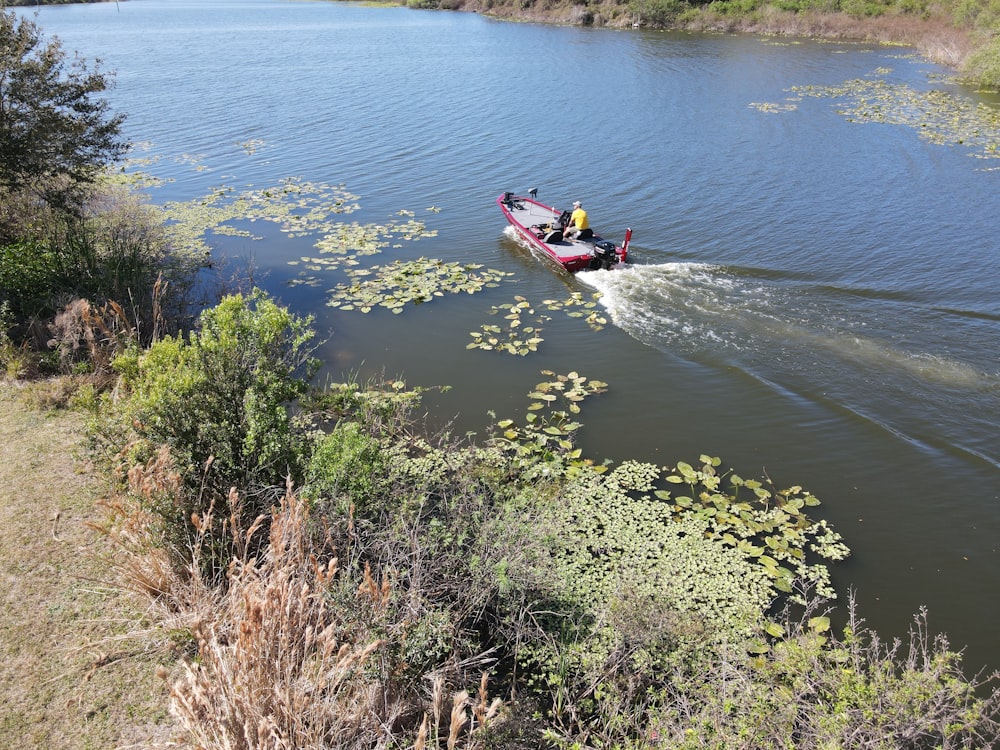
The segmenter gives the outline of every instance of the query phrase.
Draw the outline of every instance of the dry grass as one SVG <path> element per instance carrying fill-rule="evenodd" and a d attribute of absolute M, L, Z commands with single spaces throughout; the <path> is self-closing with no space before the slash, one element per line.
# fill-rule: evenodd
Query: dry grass
<path fill-rule="evenodd" d="M 768 5 L 756 18 L 728 18 L 703 14 L 689 24 L 691 29 L 751 33 L 787 37 L 806 37 L 848 41 L 852 40 L 909 46 L 914 48 L 929 59 L 940 64 L 960 69 L 974 48 L 973 40 L 968 32 L 954 27 L 944 18 L 921 19 L 911 16 L 887 14 L 879 17 L 859 19 L 845 14 L 814 13 L 789 13 Z"/>
<path fill-rule="evenodd" d="M 113 573 L 98 553 L 104 546 L 86 524 L 95 516 L 94 502 L 100 485 L 77 456 L 83 439 L 82 418 L 67 412 L 43 412 L 24 405 L 19 386 L 0 382 L 0 443 L 4 448 L 4 460 L 0 464 L 0 581 L 3 587 L 0 614 L 0 746 L 19 749 L 38 748 L 68 750 L 79 748 L 176 747 L 170 740 L 171 724 L 166 714 L 166 688 L 155 675 L 155 659 L 133 634 L 138 615 L 134 603 L 108 582 Z"/>
<path fill-rule="evenodd" d="M 261 518 L 248 529 L 240 528 L 238 511 L 225 520 L 208 514 L 194 519 L 205 544 L 221 523 L 232 531 L 237 555 L 230 566 L 225 591 L 214 589 L 201 578 L 197 546 L 189 568 L 150 587 L 148 574 L 137 575 L 136 587 L 157 599 L 159 613 L 176 625 L 187 620 L 197 646 L 197 657 L 183 660 L 183 674 L 171 682 L 171 709 L 198 748 L 321 750 L 328 748 L 383 748 L 413 746 L 422 750 L 478 748 L 478 735 L 501 717 L 502 701 L 488 697 L 488 675 L 483 674 L 476 700 L 463 690 L 453 693 L 450 715 L 444 710 L 446 686 L 441 675 L 429 675 L 430 696 L 410 694 L 395 678 L 400 666 L 385 654 L 395 628 L 371 627 L 386 615 L 394 592 L 389 580 L 376 580 L 367 566 L 357 587 L 342 578 L 333 550 L 311 538 L 308 505 L 289 490 L 274 512 L 267 532 Z M 165 452 L 129 475 L 133 493 L 139 496 L 161 491 L 173 473 Z M 143 515 L 136 505 L 120 504 L 116 529 L 131 528 L 125 545 L 137 553 L 156 551 L 140 542 Z M 252 537 L 269 532 L 269 544 L 262 560 L 251 555 Z M 353 601 L 347 608 L 333 592 L 346 584 L 353 589 Z M 238 498 L 230 497 L 230 506 L 238 506 Z"/>

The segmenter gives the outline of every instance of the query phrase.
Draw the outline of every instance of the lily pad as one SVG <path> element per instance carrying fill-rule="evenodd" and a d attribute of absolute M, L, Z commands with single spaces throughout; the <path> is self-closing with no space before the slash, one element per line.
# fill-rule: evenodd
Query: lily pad
<path fill-rule="evenodd" d="M 472 264 L 449 263 L 434 259 L 421 258 L 411 261 L 396 261 L 392 264 L 363 269 L 348 269 L 346 273 L 354 279 L 354 283 L 340 284 L 331 291 L 330 306 L 342 309 L 353 309 L 380 306 L 399 314 L 405 306 L 429 302 L 446 294 L 475 293 L 485 288 L 494 287 L 510 273 L 489 269 L 482 270 L 482 265 Z"/>

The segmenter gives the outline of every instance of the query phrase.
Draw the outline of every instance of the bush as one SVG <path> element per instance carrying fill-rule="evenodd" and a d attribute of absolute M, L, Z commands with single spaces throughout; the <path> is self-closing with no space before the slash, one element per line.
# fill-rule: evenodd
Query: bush
<path fill-rule="evenodd" d="M 724 660 L 702 662 L 695 680 L 685 673 L 667 679 L 649 730 L 667 747 L 697 750 L 708 747 L 738 747 L 861 748 L 875 750 L 930 750 L 934 748 L 992 748 L 1000 738 L 1000 691 L 990 685 L 996 680 L 968 679 L 961 671 L 961 656 L 950 649 L 946 638 L 928 634 L 926 611 L 917 615 L 907 641 L 884 642 L 858 618 L 852 601 L 842 639 L 828 633 L 829 619 L 808 609 L 803 617 L 784 620 L 788 633 L 777 640 L 769 654 L 760 657 L 732 650 Z"/>
<path fill-rule="evenodd" d="M 372 504 L 383 501 L 385 493 L 382 487 L 389 469 L 378 440 L 364 433 L 358 423 L 350 421 L 341 421 L 327 434 L 321 437 L 315 445 L 306 474 L 306 494 L 311 497 L 329 498 L 337 502 L 336 508 L 342 516 L 352 511 L 367 517 L 373 510 Z M 354 511 L 349 505 L 354 504 Z"/>
<path fill-rule="evenodd" d="M 752 14 L 758 10 L 761 4 L 758 0 L 714 0 L 707 5 L 707 11 L 715 13 L 725 16 L 742 16 Z"/>
<path fill-rule="evenodd" d="M 187 338 L 167 337 L 153 344 L 145 353 L 135 348 L 115 361 L 124 397 L 110 408 L 110 422 L 101 427 L 100 438 L 112 453 L 130 447 L 122 456 L 127 468 L 134 462 L 148 460 L 162 443 L 168 447 L 178 467 L 184 492 L 156 508 L 174 542 L 188 548 L 194 529 L 191 515 L 206 516 L 214 509 L 226 516 L 233 512 L 231 488 L 241 497 L 240 514 L 251 520 L 267 512 L 282 493 L 287 479 L 302 481 L 305 439 L 294 425 L 290 410 L 295 399 L 304 393 L 316 364 L 310 357 L 311 319 L 299 319 L 258 291 L 247 296 L 231 296 L 201 314 L 198 329 Z"/>
<path fill-rule="evenodd" d="M 105 185 L 91 188 L 85 216 L 62 213 L 29 201 L 18 205 L 23 237 L 0 246 L 0 294 L 8 303 L 2 323 L 11 342 L 40 352 L 52 347 L 59 353 L 51 361 L 62 364 L 62 372 L 70 372 L 82 361 L 99 370 L 128 340 L 143 346 L 190 323 L 196 279 L 205 260 L 171 253 L 165 242 L 163 228 L 152 211 L 136 194 L 121 186 Z"/>
<path fill-rule="evenodd" d="M 1000 15 L 1000 0 L 959 0 L 950 6 L 953 23 L 960 27 L 970 27 L 984 31 L 991 36 L 995 33 Z"/>
<path fill-rule="evenodd" d="M 997 37 L 978 49 L 970 58 L 966 65 L 965 74 L 981 84 L 994 90 L 1000 90 L 1000 37 Z"/>
<path fill-rule="evenodd" d="M 644 26 L 657 27 L 667 27 L 691 6 L 683 0 L 632 0 L 630 4 L 630 12 L 638 16 Z"/>
<path fill-rule="evenodd" d="M 840 11 L 856 18 L 877 17 L 885 14 L 890 4 L 884 0 L 840 0 Z"/>

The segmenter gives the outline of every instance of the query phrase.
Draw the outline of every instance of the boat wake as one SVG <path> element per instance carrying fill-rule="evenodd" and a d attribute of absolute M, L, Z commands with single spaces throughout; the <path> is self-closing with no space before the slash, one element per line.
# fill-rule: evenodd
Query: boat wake
<path fill-rule="evenodd" d="M 937 352 L 905 348 L 878 334 L 885 331 L 848 308 L 831 304 L 830 295 L 808 298 L 808 285 L 781 284 L 731 272 L 721 266 L 699 263 L 664 263 L 652 265 L 633 265 L 617 271 L 579 273 L 578 280 L 602 293 L 601 301 L 615 325 L 650 346 L 690 356 L 716 356 L 737 353 L 752 353 L 755 359 L 765 355 L 783 360 L 800 357 L 804 363 L 823 353 L 859 367 L 878 370 L 896 369 L 922 381 L 981 391 L 1000 390 L 1000 376 Z"/>
<path fill-rule="evenodd" d="M 673 262 L 578 274 L 576 279 L 601 293 L 601 302 L 616 326 L 650 347 L 703 364 L 736 369 L 777 392 L 829 406 L 879 426 L 917 445 L 959 450 L 999 466 L 1000 458 L 989 437 L 1000 418 L 1000 375 L 970 356 L 980 348 L 963 343 L 961 357 L 950 353 L 956 339 L 941 340 L 941 322 L 921 328 L 921 314 L 930 319 L 934 310 L 919 309 L 911 302 L 901 303 L 890 293 L 858 304 L 857 296 L 820 287 L 808 280 L 699 263 Z M 971 433 L 979 435 L 961 446 L 957 436 Z"/>

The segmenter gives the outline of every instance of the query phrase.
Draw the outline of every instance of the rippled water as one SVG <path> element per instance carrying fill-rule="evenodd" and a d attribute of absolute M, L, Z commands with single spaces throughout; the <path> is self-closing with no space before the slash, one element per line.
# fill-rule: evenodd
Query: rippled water
<path fill-rule="evenodd" d="M 397 316 L 377 310 L 367 316 L 328 309 L 326 290 L 344 279 L 332 272 L 318 288 L 286 286 L 313 241 L 265 231 L 264 241 L 219 239 L 219 250 L 253 257 L 269 289 L 298 310 L 316 313 L 332 378 L 346 372 L 403 374 L 412 385 L 452 384 L 433 404 L 461 430 L 483 430 L 489 412 L 518 416 L 542 370 L 575 371 L 611 383 L 610 393 L 585 405 L 583 445 L 591 455 L 671 462 L 707 453 L 721 456 L 745 476 L 767 472 L 779 485 L 804 484 L 824 501 L 822 508 L 855 552 L 834 574 L 843 590 L 854 587 L 867 620 L 888 635 L 904 633 L 917 607 L 929 606 L 931 626 L 967 648 L 969 664 L 998 666 L 1000 492 L 1000 363 L 998 160 L 979 159 L 973 146 L 931 144 L 915 128 L 849 121 L 837 99 L 802 97 L 791 88 L 883 80 L 921 92 L 939 88 L 974 103 L 977 94 L 941 80 L 944 71 L 898 48 L 748 37 L 566 28 L 496 22 L 475 15 L 279 0 L 131 0 L 119 4 L 43 7 L 38 22 L 72 48 L 119 71 L 113 103 L 128 115 L 128 134 L 160 159 L 150 170 L 174 180 L 154 193 L 153 200 L 192 199 L 218 186 L 273 185 L 286 176 L 346 185 L 363 207 L 348 220 L 385 221 L 407 208 L 439 234 L 392 251 L 392 257 L 473 261 L 514 274 L 501 288 L 414 307 Z M 617 239 L 632 226 L 634 263 L 625 271 L 567 277 L 556 273 L 506 234 L 493 200 L 500 192 L 532 188 L 556 206 L 582 199 L 601 234 Z M 596 333 L 576 319 L 549 314 L 538 354 L 523 359 L 464 348 L 495 306 L 521 295 L 535 303 L 598 290 L 613 325 Z"/>

